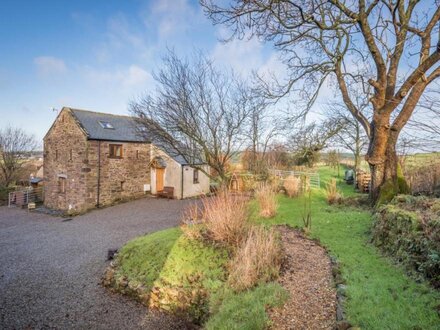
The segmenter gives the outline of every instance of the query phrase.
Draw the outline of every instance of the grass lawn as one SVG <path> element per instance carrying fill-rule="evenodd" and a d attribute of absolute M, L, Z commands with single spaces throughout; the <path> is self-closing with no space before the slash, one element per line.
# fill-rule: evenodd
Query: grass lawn
<path fill-rule="evenodd" d="M 372 222 L 371 211 L 344 206 L 330 206 L 326 203 L 324 189 L 314 190 L 312 197 L 312 223 L 311 236 L 320 240 L 323 245 L 327 247 L 331 254 L 337 258 L 341 266 L 342 273 L 347 285 L 347 298 L 345 309 L 348 319 L 351 323 L 364 329 L 439 329 L 440 319 L 436 310 L 440 302 L 440 294 L 424 284 L 419 284 L 407 276 L 401 267 L 395 266 L 389 259 L 382 257 L 376 248 L 369 243 L 370 236 L 368 232 Z M 280 195 L 279 200 L 280 205 L 278 215 L 271 220 L 256 219 L 259 223 L 285 224 L 302 227 L 301 215 L 303 202 L 302 198 L 290 199 Z M 324 166 L 320 171 L 322 186 L 332 177 L 336 177 L 338 172 Z M 352 186 L 348 186 L 343 182 L 339 182 L 340 190 L 347 196 L 354 194 Z"/>
<path fill-rule="evenodd" d="M 204 326 L 209 330 L 218 330 L 222 329 L 235 330 L 264 330 L 270 322 L 265 310 L 268 308 L 282 305 L 288 297 L 288 293 L 277 283 L 260 284 L 260 285 L 254 289 L 238 293 L 235 293 L 225 287 L 214 295 L 211 298 L 210 306 L 212 315 Z"/>

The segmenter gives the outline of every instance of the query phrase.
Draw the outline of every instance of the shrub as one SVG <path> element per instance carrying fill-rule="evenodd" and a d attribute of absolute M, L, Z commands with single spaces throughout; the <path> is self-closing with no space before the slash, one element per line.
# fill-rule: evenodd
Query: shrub
<path fill-rule="evenodd" d="M 214 197 L 203 199 L 203 209 L 202 222 L 206 228 L 209 238 L 214 241 L 224 243 L 232 247 L 236 247 L 245 239 L 248 228 L 247 217 L 248 219 L 248 200 L 242 196 L 238 195 L 233 195 L 225 191 L 221 191 Z"/>
<path fill-rule="evenodd" d="M 241 190 L 244 191 L 252 191 L 256 189 L 258 182 L 256 177 L 254 176 L 256 175 L 242 175 L 241 177 L 242 185 Z"/>
<path fill-rule="evenodd" d="M 267 282 L 276 278 L 279 274 L 282 256 L 280 243 L 273 229 L 267 229 L 262 226 L 255 226 L 249 230 L 247 238 L 237 251 L 234 257 L 231 261 L 230 266 L 229 283 L 232 288 L 238 291 L 244 290 L 252 287 L 259 283 Z"/>
<path fill-rule="evenodd" d="M 429 280 L 434 287 L 440 288 L 440 219 L 436 213 L 437 209 L 436 200 L 421 197 L 403 196 L 397 196 L 391 203 L 380 208 L 375 216 L 375 222 L 373 228 L 373 242 L 385 252 L 393 257 L 407 266 L 408 270 L 418 277 L 423 277 Z"/>
<path fill-rule="evenodd" d="M 342 195 L 341 194 L 338 190 L 337 188 L 337 184 L 336 179 L 332 178 L 330 182 L 330 183 L 327 184 L 326 191 L 326 196 L 328 204 L 330 204 L 341 203 L 342 199 Z"/>
<path fill-rule="evenodd" d="M 414 164 L 411 166 L 406 166 L 404 173 L 411 190 L 411 194 L 425 194 L 430 195 L 432 194 L 440 198 L 440 161 L 437 157 L 436 159 L 429 160 L 425 160 L 419 163 Z"/>
<path fill-rule="evenodd" d="M 278 205 L 276 194 L 272 188 L 272 187 L 266 184 L 262 184 L 260 188 L 256 190 L 255 195 L 259 205 L 260 209 L 260 215 L 266 218 L 270 218 L 276 215 L 277 211 Z"/>

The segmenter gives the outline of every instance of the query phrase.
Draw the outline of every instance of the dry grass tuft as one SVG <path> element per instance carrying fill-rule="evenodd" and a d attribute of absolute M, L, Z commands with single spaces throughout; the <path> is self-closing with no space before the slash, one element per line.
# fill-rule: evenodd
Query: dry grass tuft
<path fill-rule="evenodd" d="M 270 281 L 278 277 L 282 258 L 282 254 L 281 245 L 273 229 L 267 229 L 262 226 L 256 226 L 251 228 L 245 241 L 236 252 L 235 256 L 230 263 L 230 273 L 228 281 L 231 287 L 238 291 L 244 290 L 253 287 L 258 283 Z"/>
<path fill-rule="evenodd" d="M 338 189 L 337 188 L 337 184 L 336 179 L 333 178 L 327 185 L 326 190 L 326 196 L 328 204 L 332 205 L 333 204 L 340 204 L 342 201 L 342 196 Z"/>
<path fill-rule="evenodd" d="M 298 197 L 301 191 L 301 179 L 294 176 L 290 176 L 286 178 L 284 182 L 284 187 L 286 192 L 289 197 Z"/>
<path fill-rule="evenodd" d="M 203 199 L 203 214 L 202 218 L 208 232 L 209 238 L 214 241 L 224 243 L 227 245 L 234 247 L 238 246 L 245 238 L 248 230 L 248 200 L 242 196 L 238 195 L 233 195 L 225 191 L 220 191 L 215 197 Z"/>
<path fill-rule="evenodd" d="M 281 191 L 279 190 L 284 190 L 285 188 L 284 189 L 282 181 L 278 176 L 274 176 L 270 178 L 270 185 L 273 191 L 277 193 Z"/>
<path fill-rule="evenodd" d="M 255 191 L 255 195 L 260 207 L 260 215 L 266 218 L 270 218 L 276 215 L 278 206 L 277 198 L 276 193 L 272 188 L 272 187 L 266 184 L 263 184 Z"/>

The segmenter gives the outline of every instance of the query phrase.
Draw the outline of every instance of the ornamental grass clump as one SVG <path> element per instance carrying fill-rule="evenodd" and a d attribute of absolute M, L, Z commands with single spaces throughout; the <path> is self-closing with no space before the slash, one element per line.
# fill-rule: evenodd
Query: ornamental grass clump
<path fill-rule="evenodd" d="M 223 243 L 231 247 L 237 247 L 246 237 L 248 226 L 248 199 L 239 195 L 233 195 L 226 191 L 221 191 L 214 197 L 203 199 L 203 209 L 202 222 L 206 228 L 209 238 L 210 239 L 216 242 Z"/>
<path fill-rule="evenodd" d="M 342 196 L 338 189 L 337 188 L 337 184 L 336 179 L 333 178 L 327 185 L 326 188 L 326 196 L 328 204 L 332 205 L 333 204 L 340 204 L 342 201 Z"/>
<path fill-rule="evenodd" d="M 254 226 L 249 231 L 246 239 L 236 252 L 234 257 L 230 263 L 230 272 L 228 280 L 229 285 L 236 291 L 241 291 L 253 287 L 259 283 L 268 282 L 278 277 L 282 258 L 281 244 L 273 229 L 267 229 L 262 226 Z"/>
<path fill-rule="evenodd" d="M 278 203 L 276 193 L 272 188 L 272 187 L 266 184 L 262 184 L 255 192 L 255 196 L 258 202 L 260 210 L 260 215 L 265 218 L 270 218 L 275 216 L 277 212 L 278 207 Z"/>
<path fill-rule="evenodd" d="M 287 195 L 292 198 L 293 197 L 298 197 L 301 191 L 301 179 L 297 177 L 291 175 L 286 178 L 284 182 L 284 188 L 286 192 Z"/>

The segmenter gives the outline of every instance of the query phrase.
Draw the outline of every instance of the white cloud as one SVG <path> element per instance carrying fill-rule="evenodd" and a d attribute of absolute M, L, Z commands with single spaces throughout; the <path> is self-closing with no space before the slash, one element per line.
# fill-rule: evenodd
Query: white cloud
<path fill-rule="evenodd" d="M 108 20 L 108 34 L 110 42 L 112 45 L 118 48 L 123 48 L 127 45 L 131 46 L 134 50 L 139 51 L 143 51 L 147 48 L 145 40 L 146 40 L 146 36 L 137 31 L 133 31 L 132 26 L 127 18 L 123 14 L 119 14 L 112 17 Z"/>
<path fill-rule="evenodd" d="M 265 79 L 270 79 L 275 76 L 278 81 L 281 81 L 286 78 L 287 78 L 287 68 L 285 64 L 283 64 L 279 57 L 278 53 L 274 51 L 263 65 L 259 67 L 258 71 L 257 71 L 260 76 Z"/>
<path fill-rule="evenodd" d="M 241 40 L 235 39 L 226 43 L 218 42 L 215 46 L 210 56 L 218 63 L 227 67 L 232 67 L 237 72 L 243 75 L 250 74 L 253 70 L 257 70 L 262 66 L 264 62 L 262 50 L 263 50 L 263 45 L 256 39 L 255 38 L 248 40 Z"/>
<path fill-rule="evenodd" d="M 115 70 L 101 70 L 89 67 L 84 68 L 84 75 L 87 82 L 95 86 L 102 86 L 104 85 L 109 86 L 113 86 L 116 88 L 121 88 L 138 89 L 142 88 L 146 86 L 152 82 L 152 75 L 147 71 L 136 65 L 131 65 L 128 67 L 123 69 Z"/>
<path fill-rule="evenodd" d="M 38 74 L 43 77 L 57 75 L 67 72 L 67 67 L 63 60 L 55 57 L 49 56 L 42 56 L 34 58 L 34 63 L 36 66 Z"/>
<path fill-rule="evenodd" d="M 161 39 L 174 36 L 177 34 L 181 34 L 188 31 L 194 24 L 194 22 L 198 21 L 203 18 L 203 14 L 199 7 L 194 7 L 189 4 L 187 0 L 164 0 L 160 1 L 156 1 L 151 7 L 145 18 L 145 24 L 150 27 L 152 22 L 157 22 L 157 30 L 159 38 Z"/>
<path fill-rule="evenodd" d="M 138 24 L 129 20 L 124 14 L 120 13 L 107 18 L 107 27 L 104 38 L 97 42 L 93 50 L 96 60 L 100 63 L 110 63 L 121 60 L 138 61 L 150 60 L 155 49 L 155 45 L 149 42 L 148 30 L 141 24 L 142 28 L 139 28 Z"/>
<path fill-rule="evenodd" d="M 135 86 L 142 85 L 149 81 L 152 77 L 150 73 L 135 65 L 131 65 L 133 66 L 130 66 L 123 79 L 123 84 L 126 86 Z"/>

